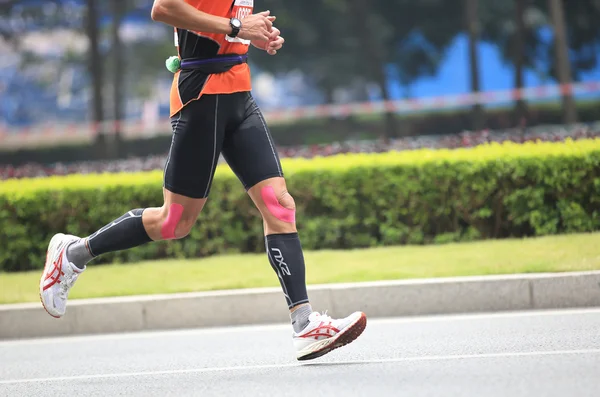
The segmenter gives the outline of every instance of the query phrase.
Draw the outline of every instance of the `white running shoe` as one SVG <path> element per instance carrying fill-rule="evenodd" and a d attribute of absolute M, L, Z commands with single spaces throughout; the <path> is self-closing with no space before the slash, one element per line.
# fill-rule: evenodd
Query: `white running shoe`
<path fill-rule="evenodd" d="M 40 298 L 44 308 L 52 317 L 59 318 L 65 314 L 68 295 L 71 288 L 84 269 L 80 269 L 66 259 L 66 249 L 69 244 L 78 240 L 79 238 L 75 236 L 62 234 L 56 234 L 52 238 L 49 244 L 45 265 L 40 282 Z"/>
<path fill-rule="evenodd" d="M 309 324 L 299 333 L 294 333 L 293 338 L 294 345 L 297 351 L 297 360 L 311 360 L 322 356 L 339 347 L 349 344 L 360 336 L 366 327 L 367 322 L 367 318 L 365 314 L 361 312 L 356 312 L 345 318 L 341 319 L 333 319 L 327 315 L 314 312 L 309 316 Z"/>

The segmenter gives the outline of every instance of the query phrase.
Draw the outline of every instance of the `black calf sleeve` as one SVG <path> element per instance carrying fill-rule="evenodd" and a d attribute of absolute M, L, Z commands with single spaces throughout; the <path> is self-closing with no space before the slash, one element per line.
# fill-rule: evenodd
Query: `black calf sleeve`
<path fill-rule="evenodd" d="M 88 249 L 94 257 L 105 253 L 123 250 L 135 247 L 152 241 L 145 230 L 142 220 L 142 214 L 145 209 L 133 209 L 111 223 L 105 226 L 87 238 Z"/>
<path fill-rule="evenodd" d="M 305 264 L 301 244 L 297 233 L 289 234 L 276 234 L 266 236 L 265 242 L 268 256 L 272 267 L 276 272 L 280 281 L 289 308 L 308 302 L 305 277 Z"/>

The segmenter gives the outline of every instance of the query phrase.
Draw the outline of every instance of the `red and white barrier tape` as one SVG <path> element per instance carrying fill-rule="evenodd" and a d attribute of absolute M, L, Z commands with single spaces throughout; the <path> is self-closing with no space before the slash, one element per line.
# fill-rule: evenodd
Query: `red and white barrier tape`
<path fill-rule="evenodd" d="M 346 117 L 352 115 L 380 114 L 385 112 L 406 113 L 421 111 L 450 109 L 478 104 L 488 105 L 511 102 L 518 99 L 535 100 L 557 98 L 565 94 L 581 95 L 600 92 L 600 81 L 595 81 L 565 85 L 554 85 L 526 88 L 519 90 L 507 90 L 432 97 L 418 99 L 357 103 L 337 105 L 323 105 L 284 109 L 265 112 L 265 117 L 270 124 L 287 123 L 300 120 L 328 117 Z M 13 149 L 69 143 L 90 142 L 102 130 L 108 133 L 114 132 L 119 124 L 125 138 L 130 139 L 170 134 L 169 121 L 165 119 L 154 123 L 146 123 L 142 120 L 118 122 L 114 121 L 105 121 L 102 126 L 95 123 L 87 124 L 70 124 L 48 123 L 31 127 L 15 129 L 0 126 L 0 149 Z"/>

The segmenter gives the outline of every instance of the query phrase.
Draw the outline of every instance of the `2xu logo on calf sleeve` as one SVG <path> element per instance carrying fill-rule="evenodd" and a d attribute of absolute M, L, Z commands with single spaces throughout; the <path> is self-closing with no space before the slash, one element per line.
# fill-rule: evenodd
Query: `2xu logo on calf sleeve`
<path fill-rule="evenodd" d="M 291 273 L 288 266 L 285 262 L 282 254 L 280 250 L 276 248 L 271 248 L 271 251 L 274 253 L 273 257 L 277 264 L 283 275 L 291 276 Z"/>
<path fill-rule="evenodd" d="M 182 216 L 184 208 L 181 204 L 174 203 L 170 205 L 168 213 L 167 218 L 163 224 L 161 230 L 161 236 L 166 240 L 171 240 L 176 238 L 175 231 L 178 224 Z"/>

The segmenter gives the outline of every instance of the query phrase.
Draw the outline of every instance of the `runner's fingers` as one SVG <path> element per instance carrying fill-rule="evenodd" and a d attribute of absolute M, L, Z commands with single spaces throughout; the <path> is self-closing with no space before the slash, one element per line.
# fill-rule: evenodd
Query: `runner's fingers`
<path fill-rule="evenodd" d="M 270 42 L 269 45 L 269 49 L 272 50 L 277 50 L 281 49 L 285 41 L 283 37 L 278 37 L 277 39 Z"/>
<path fill-rule="evenodd" d="M 266 28 L 270 33 L 273 27 L 273 22 L 267 18 L 266 17 L 264 21 Z"/>
<path fill-rule="evenodd" d="M 272 31 L 271 29 L 270 38 L 272 40 L 276 40 L 281 33 L 279 29 L 275 27 L 273 27 Z"/>

